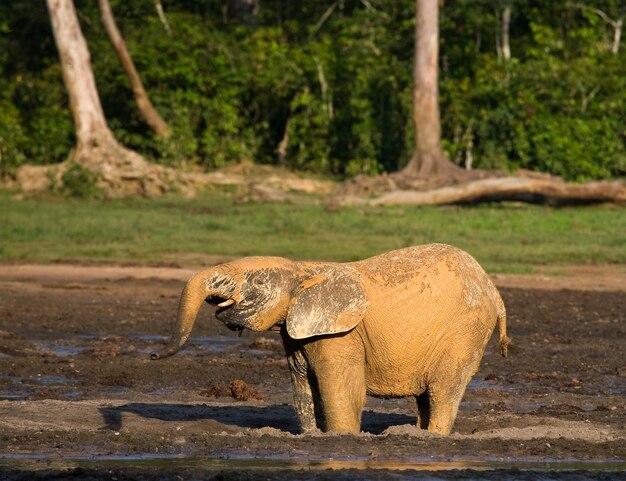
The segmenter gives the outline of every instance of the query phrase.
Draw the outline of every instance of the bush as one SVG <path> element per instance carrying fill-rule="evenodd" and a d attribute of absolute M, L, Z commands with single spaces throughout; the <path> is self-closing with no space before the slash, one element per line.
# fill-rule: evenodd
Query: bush
<path fill-rule="evenodd" d="M 96 198 L 100 197 L 101 193 L 96 184 L 97 180 L 96 174 L 76 163 L 71 163 L 61 178 L 62 184 L 60 187 L 61 192 L 69 196 L 83 199 Z"/>
<path fill-rule="evenodd" d="M 22 164 L 24 163 L 26 158 L 22 149 L 22 147 L 26 141 L 26 137 L 23 132 L 18 109 L 7 99 L 0 98 L 0 176 L 12 173 Z"/>

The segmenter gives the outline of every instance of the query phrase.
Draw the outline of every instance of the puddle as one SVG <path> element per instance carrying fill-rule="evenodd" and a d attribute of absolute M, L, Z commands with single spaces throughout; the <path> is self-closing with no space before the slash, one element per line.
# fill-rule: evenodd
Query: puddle
<path fill-rule="evenodd" d="M 306 460 L 275 457 L 257 458 L 250 456 L 230 456 L 210 458 L 196 458 L 177 455 L 137 455 L 83 456 L 51 457 L 33 454 L 7 454 L 0 456 L 0 471 L 9 469 L 19 471 L 82 468 L 86 469 L 135 468 L 190 468 L 207 471 L 228 470 L 270 470 L 275 471 L 298 470 L 308 470 L 312 471 L 333 469 L 415 471 L 431 471 L 472 470 L 481 471 L 504 470 L 514 470 L 540 472 L 565 472 L 572 471 L 593 473 L 604 472 L 623 472 L 626 468 L 626 461 L 597 460 L 587 461 L 573 459 L 559 460 L 499 459 L 462 459 L 434 460 L 426 458 L 416 458 L 400 460 L 355 458 L 335 459 L 311 458 Z M 533 476 L 534 481 L 542 477 Z"/>
<path fill-rule="evenodd" d="M 212 351 L 223 351 L 232 348 L 238 344 L 243 346 L 250 343 L 248 340 L 244 341 L 238 338 L 224 337 L 191 337 L 188 342 L 188 345 L 195 346 L 200 346 Z M 170 339 L 168 336 L 149 335 L 132 335 L 127 337 L 130 339 L 153 342 L 164 342 Z M 104 338 L 98 338 L 101 340 Z"/>
<path fill-rule="evenodd" d="M 244 339 L 229 337 L 193 337 L 188 341 L 188 346 L 214 352 L 222 352 L 232 350 L 240 351 L 252 355 L 266 355 L 270 352 L 275 352 L 270 348 L 266 349 L 249 347 L 252 341 L 248 338 Z M 104 342 L 112 336 L 80 335 L 73 338 L 78 342 L 72 342 L 72 338 L 61 339 L 54 341 L 34 341 L 33 343 L 40 349 L 51 353 L 60 357 L 69 357 L 74 356 L 87 350 L 91 347 L 79 345 L 85 341 L 100 341 Z M 153 351 L 158 345 L 163 343 L 169 339 L 169 336 L 153 335 L 132 335 L 128 336 L 122 336 L 122 342 L 135 340 L 150 343 L 150 347 L 143 349 L 137 349 L 141 353 L 148 353 Z M 120 341 L 108 340 L 113 343 Z"/>
<path fill-rule="evenodd" d="M 616 380 L 609 380 L 602 385 L 603 394 L 609 395 L 626 396 L 626 383 L 622 377 L 616 377 Z"/>
<path fill-rule="evenodd" d="M 144 394 L 151 395 L 161 396 L 164 395 L 171 395 L 175 392 L 171 390 L 162 389 L 158 389 L 156 390 L 148 391 Z"/>
<path fill-rule="evenodd" d="M 31 391 L 11 392 L 1 392 L 0 390 L 0 400 L 19 401 L 26 400 L 31 393 Z"/>
<path fill-rule="evenodd" d="M 121 395 L 127 393 L 129 390 L 129 388 L 124 386 L 108 386 L 103 392 L 108 395 Z"/>
<path fill-rule="evenodd" d="M 45 351 L 50 352 L 56 356 L 63 357 L 69 357 L 74 356 L 86 350 L 86 347 L 81 347 L 74 345 L 67 345 L 66 341 L 52 342 L 47 341 L 45 342 L 40 341 L 36 341 L 32 343 L 40 349 Z"/>
<path fill-rule="evenodd" d="M 0 400 L 26 400 L 33 393 L 32 389 L 26 387 L 34 387 L 33 384 L 35 383 L 46 386 L 61 385 L 68 385 L 77 383 L 79 381 L 64 376 L 42 375 L 32 376 L 25 378 L 15 376 L 1 375 L 0 381 L 8 381 L 11 385 L 16 386 L 16 390 L 4 391 L 0 391 Z M 66 397 L 80 397 L 80 392 L 72 390 L 65 394 Z M 17 388 L 18 385 L 22 388 Z"/>
<path fill-rule="evenodd" d="M 482 379 L 473 378 L 468 385 L 467 388 L 468 391 L 479 390 L 491 390 L 501 392 L 510 392 L 514 390 L 511 386 L 507 386 L 500 384 L 493 383 L 489 381 Z"/>
<path fill-rule="evenodd" d="M 65 398 L 76 399 L 80 398 L 82 395 L 82 393 L 80 391 L 72 390 L 64 393 L 63 395 Z"/>
<path fill-rule="evenodd" d="M 31 376 L 27 379 L 46 385 L 65 384 L 73 384 L 77 382 L 77 380 L 65 377 L 65 376 L 41 375 Z"/>
<path fill-rule="evenodd" d="M 63 384 L 61 385 L 72 384 L 79 382 L 75 379 L 73 379 L 60 375 L 35 375 L 24 378 L 16 376 L 4 375 L 0 375 L 0 381 L 7 381 L 13 385 L 22 385 L 34 382 L 39 384 L 48 385 Z"/>
<path fill-rule="evenodd" d="M 204 349 L 220 352 L 227 350 L 234 349 L 237 347 L 240 349 L 246 344 L 238 338 L 214 337 L 197 337 L 189 339 L 189 346 L 198 346 Z"/>
<path fill-rule="evenodd" d="M 8 381 L 12 384 L 19 384 L 23 382 L 23 379 L 19 377 L 15 376 L 7 375 L 0 375 L 0 381 Z"/>
<path fill-rule="evenodd" d="M 507 400 L 501 402 L 508 410 L 519 413 L 527 413 L 536 411 L 546 406 L 545 404 L 530 402 L 524 402 L 516 399 L 511 402 Z M 476 401 L 462 401 L 460 405 L 463 409 L 470 411 L 480 410 L 485 407 L 485 403 Z M 592 408 L 586 408 L 583 410 L 589 412 L 594 410 L 593 406 Z"/>

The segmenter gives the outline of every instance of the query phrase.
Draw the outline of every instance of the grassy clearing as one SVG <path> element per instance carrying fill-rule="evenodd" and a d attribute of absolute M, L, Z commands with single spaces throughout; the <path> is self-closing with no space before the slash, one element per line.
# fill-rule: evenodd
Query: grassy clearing
<path fill-rule="evenodd" d="M 347 208 L 328 213 L 322 205 L 259 204 L 234 205 L 230 194 L 215 193 L 196 199 L 127 200 L 108 202 L 69 200 L 57 197 L 16 201 L 6 192 L 0 194 L 0 261 L 56 262 L 61 261 L 130 262 L 144 264 L 204 264 L 208 256 L 229 257 L 252 255 L 278 255 L 297 259 L 356 260 L 389 250 L 429 242 L 451 243 L 470 252 L 490 272 L 529 272 L 534 266 L 596 263 L 626 263 L 626 210 L 606 207 L 570 208 L 559 209 L 522 205 L 486 205 L 478 207 L 427 207 Z"/>

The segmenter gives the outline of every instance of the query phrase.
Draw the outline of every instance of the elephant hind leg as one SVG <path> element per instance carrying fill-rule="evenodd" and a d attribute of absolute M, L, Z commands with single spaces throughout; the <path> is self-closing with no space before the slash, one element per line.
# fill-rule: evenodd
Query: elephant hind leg
<path fill-rule="evenodd" d="M 428 391 L 416 396 L 418 410 L 417 425 L 422 429 L 428 429 L 429 424 L 430 420 L 430 401 Z"/>
<path fill-rule="evenodd" d="M 433 395 L 433 399 L 430 404 L 430 416 L 428 426 L 428 431 L 443 435 L 447 435 L 451 432 L 458 410 L 459 405 L 463 394 L 463 388 L 458 396 L 452 396 L 449 394 L 445 394 L 445 396 Z"/>
<path fill-rule="evenodd" d="M 444 364 L 440 372 L 442 375 L 428 385 L 430 415 L 428 426 L 429 431 L 444 435 L 448 435 L 451 431 L 463 396 L 467 386 L 478 368 L 480 357 L 474 355 L 465 366 L 461 365 L 451 366 L 452 363 Z"/>

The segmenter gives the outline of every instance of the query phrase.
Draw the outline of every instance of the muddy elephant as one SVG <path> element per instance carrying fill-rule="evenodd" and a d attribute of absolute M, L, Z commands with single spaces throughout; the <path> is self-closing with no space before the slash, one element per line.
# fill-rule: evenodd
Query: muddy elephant
<path fill-rule="evenodd" d="M 297 262 L 277 257 L 250 257 L 223 264 L 195 274 L 188 282 L 182 292 L 174 335 L 162 352 L 151 354 L 153 359 L 171 356 L 181 348 L 190 336 L 198 310 L 204 301 L 217 306 L 216 317 L 233 330 L 278 331 L 282 337 L 290 369 L 296 411 L 302 432 L 315 430 L 358 433 L 366 394 L 382 397 L 416 396 L 418 408 L 418 426 L 433 432 L 446 435 L 450 433 L 465 388 L 478 368 L 486 346 L 497 324 L 501 354 L 507 355 L 506 316 L 504 304 L 496 288 L 478 263 L 466 252 L 444 244 L 431 244 L 397 250 L 352 263 Z"/>

